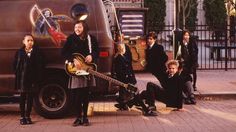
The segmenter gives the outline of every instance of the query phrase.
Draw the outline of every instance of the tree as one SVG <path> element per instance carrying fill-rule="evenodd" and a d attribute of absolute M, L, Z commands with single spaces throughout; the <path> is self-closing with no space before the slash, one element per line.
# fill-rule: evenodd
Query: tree
<path fill-rule="evenodd" d="M 194 31 L 196 26 L 197 16 L 197 7 L 198 5 L 197 0 L 180 0 L 180 25 L 182 29 L 187 29 L 191 31 Z"/>
<path fill-rule="evenodd" d="M 219 31 L 224 29 L 226 22 L 226 17 L 227 17 L 225 4 L 224 1 L 225 0 L 204 0 L 203 4 L 203 8 L 205 12 L 206 24 L 210 27 L 208 28 L 214 31 L 218 31 Z M 222 34 L 222 31 L 221 33 L 217 33 L 215 32 L 217 36 L 217 34 Z"/>
<path fill-rule="evenodd" d="M 164 0 L 144 0 L 144 6 L 148 8 L 147 15 L 147 31 L 154 31 L 158 33 L 158 31 L 162 31 L 160 30 L 164 29 L 165 24 L 164 19 L 165 21 L 166 11 L 166 1 Z"/>

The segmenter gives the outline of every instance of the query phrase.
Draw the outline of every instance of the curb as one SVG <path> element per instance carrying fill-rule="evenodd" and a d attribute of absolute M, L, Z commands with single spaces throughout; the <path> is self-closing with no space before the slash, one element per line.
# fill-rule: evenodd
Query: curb
<path fill-rule="evenodd" d="M 196 99 L 201 100 L 209 100 L 207 101 L 214 100 L 225 100 L 232 99 L 236 99 L 236 92 L 221 92 L 205 93 L 196 92 L 194 93 L 196 98 Z"/>
<path fill-rule="evenodd" d="M 235 99 L 236 101 L 236 92 L 222 92 L 206 93 L 201 93 L 196 91 L 195 93 L 194 91 L 195 98 L 198 100 L 204 100 L 209 101 L 213 100 L 211 101 L 224 100 Z M 117 97 L 117 95 L 107 95 L 103 96 L 98 96 L 94 98 L 92 98 L 92 101 L 109 101 L 107 102 L 111 101 L 115 101 L 115 100 Z"/>

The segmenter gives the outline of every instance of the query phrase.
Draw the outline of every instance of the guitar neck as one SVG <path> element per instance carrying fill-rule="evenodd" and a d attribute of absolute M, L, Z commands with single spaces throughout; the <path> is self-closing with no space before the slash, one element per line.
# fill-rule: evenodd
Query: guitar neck
<path fill-rule="evenodd" d="M 91 74 L 96 76 L 105 80 L 110 81 L 115 84 L 126 88 L 128 87 L 128 85 L 122 82 L 112 78 L 103 74 L 90 69 L 88 69 L 88 72 Z"/>

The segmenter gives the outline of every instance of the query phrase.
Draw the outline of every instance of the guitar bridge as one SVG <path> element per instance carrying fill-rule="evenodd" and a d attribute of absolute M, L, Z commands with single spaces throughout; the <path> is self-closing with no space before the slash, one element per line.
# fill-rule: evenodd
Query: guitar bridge
<path fill-rule="evenodd" d="M 89 73 L 84 70 L 78 70 L 74 73 L 78 76 L 85 75 L 89 75 Z"/>

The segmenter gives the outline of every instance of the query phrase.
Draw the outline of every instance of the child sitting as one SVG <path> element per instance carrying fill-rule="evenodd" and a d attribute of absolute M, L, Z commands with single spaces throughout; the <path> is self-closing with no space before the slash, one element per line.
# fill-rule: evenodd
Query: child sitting
<path fill-rule="evenodd" d="M 136 79 L 133 70 L 131 61 L 131 53 L 129 54 L 130 51 L 129 51 L 128 47 L 124 46 L 126 45 L 122 43 L 117 45 L 117 52 L 115 56 L 113 66 L 114 64 L 114 70 L 116 74 L 116 79 L 124 83 L 136 84 Z M 134 105 L 139 105 L 141 106 L 145 116 L 156 116 L 156 113 L 155 113 L 147 108 L 143 101 L 141 99 L 139 94 L 138 93 L 136 94 L 129 93 L 125 88 L 121 87 L 120 88 L 119 93 L 119 97 L 117 98 L 118 104 L 115 104 L 115 107 L 119 108 L 121 110 L 128 110 L 128 107 L 132 108 L 131 107 Z M 131 97 L 127 99 L 125 99 L 125 98 L 127 95 Z"/>
<path fill-rule="evenodd" d="M 178 110 L 182 109 L 183 104 L 183 100 L 182 89 L 184 84 L 182 79 L 180 75 L 180 71 L 178 71 L 179 67 L 179 65 L 178 61 L 174 60 L 170 60 L 167 64 L 167 68 L 168 70 L 166 73 L 165 80 L 162 87 L 155 84 L 151 82 L 148 82 L 146 92 L 146 99 L 148 106 L 149 104 L 149 109 L 156 110 L 155 101 L 155 99 L 162 102 L 166 104 L 167 107 L 172 107 L 177 109 Z"/>

